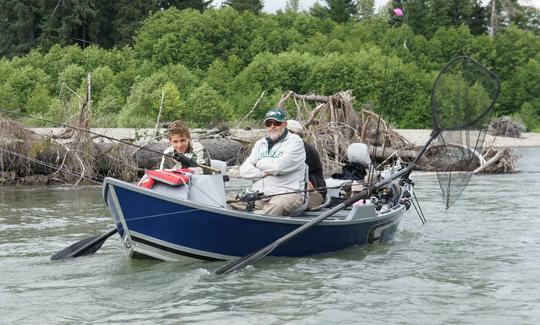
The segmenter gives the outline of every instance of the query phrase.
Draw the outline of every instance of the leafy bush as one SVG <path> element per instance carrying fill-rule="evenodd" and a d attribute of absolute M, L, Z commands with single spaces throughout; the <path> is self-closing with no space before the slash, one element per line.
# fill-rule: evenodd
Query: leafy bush
<path fill-rule="evenodd" d="M 85 90 L 87 73 L 92 75 L 92 109 L 95 126 L 126 126 L 135 127 L 154 126 L 163 92 L 165 97 L 161 120 L 185 119 L 192 124 L 207 125 L 222 119 L 242 119 L 262 93 L 266 91 L 258 106 L 248 118 L 257 122 L 285 91 L 329 95 L 344 89 L 352 89 L 357 109 L 367 102 L 399 128 L 426 128 L 431 126 L 430 103 L 429 99 L 431 87 L 438 73 L 450 58 L 462 54 L 467 54 L 498 73 L 502 81 L 501 90 L 495 114 L 521 118 L 530 130 L 538 130 L 540 122 L 540 37 L 514 26 L 500 30 L 494 38 L 482 35 L 466 26 L 454 27 L 446 21 L 449 15 L 443 15 L 444 21 L 421 20 L 396 27 L 383 15 L 357 22 L 339 24 L 328 19 L 320 19 L 305 13 L 283 12 L 256 15 L 227 8 L 202 11 L 173 9 L 158 11 L 146 20 L 137 32 L 133 46 L 107 50 L 95 45 L 86 47 L 54 45 L 47 51 L 36 49 L 24 56 L 0 60 L 0 107 L 4 109 L 28 109 L 29 113 L 46 116 L 61 122 L 75 113 Z"/>
<path fill-rule="evenodd" d="M 534 105 L 526 101 L 521 107 L 520 111 L 515 116 L 522 121 L 520 124 L 524 124 L 529 131 L 534 132 L 540 132 L 540 101 Z"/>
<path fill-rule="evenodd" d="M 217 125 L 224 121 L 228 121 L 232 116 L 233 111 L 229 103 L 228 103 L 219 95 L 220 94 L 207 84 L 204 83 L 192 92 L 186 101 L 184 110 L 186 119 L 192 122 L 190 124 L 202 127 L 213 126 Z"/>

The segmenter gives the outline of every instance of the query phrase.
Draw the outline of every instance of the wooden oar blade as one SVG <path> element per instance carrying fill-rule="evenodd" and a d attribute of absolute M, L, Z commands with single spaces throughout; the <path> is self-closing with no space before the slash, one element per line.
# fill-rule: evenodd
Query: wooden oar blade
<path fill-rule="evenodd" d="M 65 248 L 51 256 L 51 260 L 63 260 L 83 256 L 94 254 L 98 250 L 100 249 L 103 244 L 109 237 L 113 235 L 117 232 L 117 228 L 115 228 L 103 234 L 97 235 L 84 239 L 69 246 Z"/>

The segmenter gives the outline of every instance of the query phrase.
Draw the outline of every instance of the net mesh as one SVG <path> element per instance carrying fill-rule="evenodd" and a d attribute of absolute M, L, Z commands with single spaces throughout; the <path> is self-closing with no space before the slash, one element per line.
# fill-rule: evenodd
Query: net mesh
<path fill-rule="evenodd" d="M 458 57 L 450 62 L 440 73 L 435 83 L 432 93 L 432 104 L 433 126 L 441 132 L 430 148 L 431 154 L 438 162 L 439 168 L 437 174 L 444 201 L 447 209 L 459 198 L 469 181 L 475 168 L 480 166 L 484 141 L 492 109 L 499 93 L 499 81 L 497 77 L 478 63 L 467 57 Z"/>

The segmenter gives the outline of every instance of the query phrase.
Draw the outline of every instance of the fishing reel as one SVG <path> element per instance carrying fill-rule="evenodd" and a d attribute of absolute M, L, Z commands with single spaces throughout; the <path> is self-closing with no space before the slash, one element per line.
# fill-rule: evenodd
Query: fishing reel
<path fill-rule="evenodd" d="M 377 211 L 390 209 L 394 204 L 394 192 L 392 188 L 393 187 L 384 187 L 376 193 L 375 194 L 371 199 L 371 201 Z"/>
<path fill-rule="evenodd" d="M 246 210 L 249 211 L 253 211 L 255 207 L 255 201 L 256 201 L 260 199 L 264 196 L 264 192 L 254 191 L 246 191 L 241 194 L 237 195 L 236 198 L 238 201 L 246 203 Z"/>
<path fill-rule="evenodd" d="M 407 190 L 405 190 L 399 202 L 401 204 L 405 206 L 405 207 L 407 211 L 410 207 L 412 202 L 411 199 L 411 193 Z"/>
<path fill-rule="evenodd" d="M 399 203 L 405 206 L 405 207 L 407 211 L 410 207 L 412 203 L 412 193 L 415 183 L 407 176 L 399 180 L 399 184 L 403 189 L 403 193 L 400 199 Z"/>

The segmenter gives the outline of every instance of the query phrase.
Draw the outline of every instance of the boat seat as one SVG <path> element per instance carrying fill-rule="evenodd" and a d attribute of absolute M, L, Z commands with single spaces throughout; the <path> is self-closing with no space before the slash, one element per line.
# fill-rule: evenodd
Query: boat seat
<path fill-rule="evenodd" d="M 210 162 L 210 167 L 220 170 L 221 174 L 225 175 L 227 171 L 227 163 L 224 161 L 219 160 L 215 159 L 211 159 Z"/>
<path fill-rule="evenodd" d="M 308 210 L 311 211 L 317 211 L 330 205 L 331 201 L 331 197 L 327 194 L 325 200 L 321 205 L 314 207 Z"/>
<path fill-rule="evenodd" d="M 288 216 L 290 217 L 294 217 L 299 215 L 303 213 L 307 209 L 309 202 L 309 193 L 307 190 L 307 188 L 309 180 L 309 168 L 307 164 L 306 163 L 305 168 L 304 189 L 306 190 L 304 193 L 304 200 L 302 205 L 296 208 L 289 212 Z"/>

